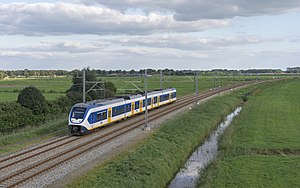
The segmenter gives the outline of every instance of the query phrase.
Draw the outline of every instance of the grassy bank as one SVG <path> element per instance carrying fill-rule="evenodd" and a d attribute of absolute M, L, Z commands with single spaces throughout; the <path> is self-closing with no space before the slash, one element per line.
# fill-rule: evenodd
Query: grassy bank
<path fill-rule="evenodd" d="M 223 119 L 229 113 L 237 106 L 241 104 L 246 93 L 256 93 L 249 91 L 254 91 L 257 86 L 249 88 L 245 88 L 228 95 L 217 97 L 201 105 L 196 107 L 188 112 L 184 113 L 173 119 L 167 122 L 156 132 L 152 136 L 122 155 L 102 165 L 97 167 L 68 185 L 68 187 L 165 187 L 185 162 L 191 153 L 211 132 Z"/>
<path fill-rule="evenodd" d="M 0 155 L 3 155 L 9 152 L 10 152 L 21 149 L 29 145 L 40 142 L 42 140 L 53 137 L 54 136 L 64 134 L 68 134 L 67 119 L 66 115 L 59 118 L 46 122 L 46 123 L 38 127 L 26 127 L 23 129 L 21 129 L 16 132 L 9 134 L 1 135 L 0 138 Z"/>
<path fill-rule="evenodd" d="M 300 175 L 300 120 L 299 116 L 300 110 L 300 80 L 295 79 L 291 81 L 275 85 L 264 90 L 258 95 L 250 98 L 245 105 L 240 115 L 236 118 L 231 126 L 226 130 L 224 135 L 221 140 L 220 149 L 220 154 L 217 159 L 206 171 L 199 185 L 201 187 L 300 187 L 300 183 L 299 179 Z"/>
<path fill-rule="evenodd" d="M 300 172 L 299 174 L 300 164 L 300 157 L 296 156 L 273 156 L 251 155 L 244 156 L 236 156 L 223 158 L 221 161 L 220 158 L 217 165 L 213 165 L 213 169 L 209 169 L 208 176 L 205 177 L 205 182 L 199 187 L 219 187 L 221 188 L 226 187 L 230 188 L 253 187 L 257 188 L 260 187 L 262 188 L 267 187 L 299 187 L 300 183 L 299 182 Z"/>

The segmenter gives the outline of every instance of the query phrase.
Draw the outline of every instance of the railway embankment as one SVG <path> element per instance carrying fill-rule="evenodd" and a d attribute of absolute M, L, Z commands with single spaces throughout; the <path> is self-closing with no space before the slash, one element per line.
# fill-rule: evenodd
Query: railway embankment
<path fill-rule="evenodd" d="M 68 184 L 69 187 L 165 187 L 172 179 L 185 162 L 190 155 L 210 134 L 219 124 L 227 114 L 250 98 L 258 93 L 265 88 L 277 83 L 262 83 L 264 84 L 254 85 L 249 87 L 234 91 L 230 94 L 226 94 L 212 99 L 200 105 L 195 106 L 190 110 L 183 113 L 165 123 L 162 127 L 142 142 L 134 146 L 127 151 L 103 164 L 91 170 L 83 176 Z M 286 81 L 277 81 L 280 82 L 288 82 Z"/>

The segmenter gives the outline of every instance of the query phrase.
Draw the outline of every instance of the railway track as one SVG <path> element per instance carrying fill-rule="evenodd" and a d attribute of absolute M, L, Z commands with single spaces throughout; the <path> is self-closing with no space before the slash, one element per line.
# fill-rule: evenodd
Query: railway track
<path fill-rule="evenodd" d="M 98 134 L 93 134 L 83 137 L 71 137 L 67 136 L 39 146 L 2 159 L 0 159 L 0 168 L 1 172 L 0 181 L 0 187 L 14 187 L 36 176 L 78 156 L 105 144 L 135 129 L 140 128 L 144 125 L 144 118 L 141 116 L 136 116 L 131 123 L 126 123 L 122 126 L 112 126 L 113 128 L 102 131 Z M 149 113 L 149 122 L 153 121 L 172 112 L 195 102 L 225 91 L 232 89 L 232 86 L 228 86 L 215 89 L 203 94 L 200 94 L 197 99 L 195 95 L 185 97 L 178 99 L 176 103 L 154 110 Z M 253 82 L 248 82 L 246 83 L 236 84 L 235 87 L 244 86 Z"/>

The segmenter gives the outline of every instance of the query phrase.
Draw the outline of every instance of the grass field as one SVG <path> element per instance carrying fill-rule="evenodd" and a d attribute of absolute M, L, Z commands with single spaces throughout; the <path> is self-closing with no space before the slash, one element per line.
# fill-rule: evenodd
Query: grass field
<path fill-rule="evenodd" d="M 67 89 L 69 89 L 72 83 L 71 81 L 72 77 L 57 77 L 55 78 L 17 78 L 5 80 L 0 80 L 0 102 L 16 101 L 18 93 L 23 89 L 28 86 L 34 86 L 41 90 L 47 100 L 52 100 L 64 95 Z M 250 80 L 255 80 L 257 79 L 256 75 L 250 76 L 202 76 L 200 74 L 199 81 L 199 92 L 215 87 L 227 85 Z M 193 76 L 164 76 L 163 81 L 163 88 L 173 87 L 177 88 L 178 92 L 178 96 L 181 96 L 193 93 L 195 92 L 195 85 Z M 98 77 L 104 80 L 113 82 L 118 89 L 125 89 L 123 90 L 118 90 L 118 94 L 131 93 L 130 89 L 137 89 L 129 82 L 132 82 L 141 89 L 144 89 L 144 77 Z M 153 76 L 148 78 L 148 90 L 159 89 L 160 85 L 160 80 L 158 76 Z M 259 75 L 258 80 L 271 79 L 274 77 L 271 75 Z M 275 78 L 282 78 L 287 76 L 278 76 Z"/>
<path fill-rule="evenodd" d="M 219 161 L 217 165 L 213 165 L 214 169 L 209 171 L 208 175 L 205 180 L 205 184 L 199 187 L 218 187 L 239 188 L 244 187 L 248 188 L 253 187 L 257 188 L 274 187 L 291 188 L 300 186 L 299 180 L 300 158 L 299 156 L 272 156 L 250 155 L 244 156 L 227 157 Z"/>
<path fill-rule="evenodd" d="M 237 106 L 241 104 L 244 94 L 250 91 L 257 86 L 236 91 L 235 90 L 234 94 L 217 97 L 197 107 L 186 113 L 180 115 L 164 124 L 159 131 L 155 132 L 152 136 L 136 146 L 129 151 L 103 165 L 97 167 L 68 185 L 68 187 L 165 187 L 185 162 L 190 153 L 200 144 L 223 119 L 229 113 Z"/>
<path fill-rule="evenodd" d="M 199 79 L 199 92 L 210 89 L 215 87 L 228 85 L 240 82 L 252 80 L 256 80 L 258 78 L 254 75 L 255 76 L 215 76 L 217 77 L 211 76 L 201 76 L 200 74 Z M 188 94 L 195 93 L 195 84 L 193 76 L 164 76 L 163 81 L 163 88 L 167 88 L 172 87 L 176 88 L 178 92 L 178 96 L 183 96 Z M 144 86 L 144 77 L 102 77 L 102 79 L 106 81 L 110 81 L 114 83 L 118 89 L 123 88 L 126 93 L 126 89 L 136 89 L 132 84 L 134 84 L 143 90 Z M 148 78 L 148 90 L 155 89 L 160 89 L 160 78 L 156 76 Z M 269 79 L 273 79 L 274 76 L 265 75 L 263 76 L 259 76 L 258 79 L 261 80 Z M 122 93 L 122 90 L 117 92 Z M 285 76 L 279 76 L 282 77 L 287 77 Z"/>
<path fill-rule="evenodd" d="M 5 80 L 1 80 L 0 83 L 0 102 L 4 102 L 15 101 L 17 100 L 17 97 L 20 91 L 21 90 L 28 86 L 34 86 L 36 87 L 43 92 L 43 94 L 47 100 L 52 100 L 64 95 L 65 95 L 66 90 L 70 88 L 71 84 L 71 78 L 63 77 L 59 77 L 55 78 L 18 78 Z"/>
<path fill-rule="evenodd" d="M 205 173 L 205 177 L 200 182 L 200 187 L 300 187 L 300 120 L 299 116 L 300 112 L 300 80 L 296 79 L 287 83 L 285 82 L 266 89 L 261 91 L 259 95 L 250 98 L 245 105 L 240 115 L 236 118 L 231 126 L 226 130 L 224 135 L 221 140 L 220 149 L 220 154 L 217 160 L 209 167 Z"/>

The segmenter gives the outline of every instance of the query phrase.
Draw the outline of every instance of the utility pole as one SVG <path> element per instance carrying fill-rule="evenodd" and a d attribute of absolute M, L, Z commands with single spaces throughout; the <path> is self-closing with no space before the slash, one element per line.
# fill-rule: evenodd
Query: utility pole
<path fill-rule="evenodd" d="M 160 89 L 162 90 L 163 89 L 162 82 L 163 78 L 162 74 L 162 70 L 160 70 Z"/>
<path fill-rule="evenodd" d="M 144 81 L 144 85 L 145 99 L 145 123 L 144 130 L 146 131 L 150 131 L 150 127 L 148 125 L 148 107 L 147 92 L 147 69 L 145 69 Z"/>
<path fill-rule="evenodd" d="M 234 75 L 235 77 L 234 72 L 232 72 L 231 77 L 232 75 L 233 85 L 233 89 L 235 89 L 235 80 Z"/>
<path fill-rule="evenodd" d="M 198 102 L 198 97 L 199 93 L 198 88 L 198 79 L 199 73 L 200 72 L 196 71 L 195 82 L 195 86 L 196 92 L 195 91 L 196 94 L 196 98 Z"/>
<path fill-rule="evenodd" d="M 105 100 L 105 81 L 103 81 L 102 85 L 103 83 L 103 97 Z"/>
<path fill-rule="evenodd" d="M 214 79 L 213 80 L 214 84 L 214 88 L 215 88 L 216 80 L 215 71 L 214 73 Z"/>
<path fill-rule="evenodd" d="M 256 82 L 258 82 L 258 72 L 256 72 Z"/>
<path fill-rule="evenodd" d="M 87 102 L 86 101 L 86 98 L 85 93 L 86 95 L 85 89 L 86 91 L 86 87 L 85 83 L 86 85 L 85 74 L 85 69 L 83 69 L 83 77 L 82 75 L 83 83 L 83 103 Z"/>

